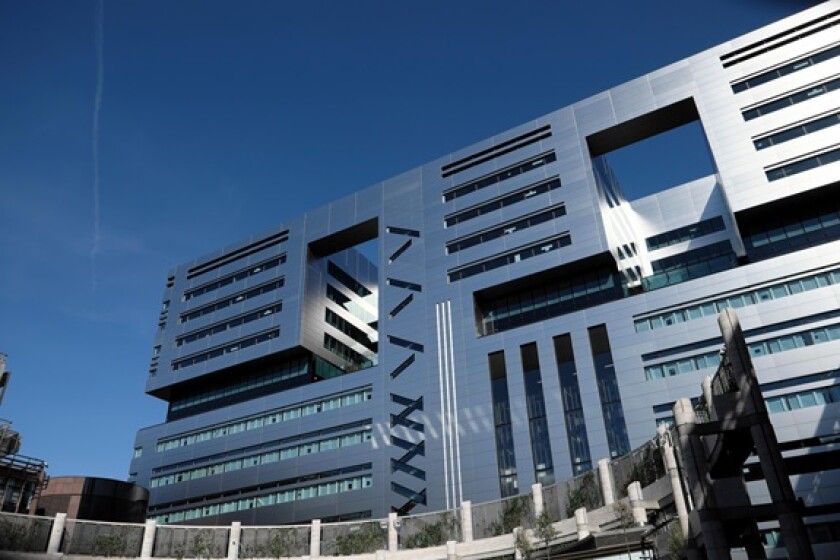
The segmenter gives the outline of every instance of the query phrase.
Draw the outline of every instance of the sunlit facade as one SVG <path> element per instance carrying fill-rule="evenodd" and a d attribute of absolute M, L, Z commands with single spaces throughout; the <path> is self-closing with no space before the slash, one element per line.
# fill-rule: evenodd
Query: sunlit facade
<path fill-rule="evenodd" d="M 130 479 L 150 488 L 149 516 L 164 522 L 275 524 L 313 519 L 340 520 L 439 510 L 508 496 L 591 469 L 601 458 L 617 457 L 651 438 L 659 422 L 670 422 L 673 401 L 700 393 L 700 381 L 718 366 L 721 340 L 715 317 L 726 305 L 737 308 L 779 439 L 791 458 L 794 487 L 810 509 L 809 524 L 838 518 L 839 457 L 832 446 L 840 419 L 840 196 L 840 4 L 826 3 L 534 120 L 286 222 L 272 230 L 179 266 L 168 277 L 146 392 L 170 403 L 166 421 L 138 432 Z M 609 160 L 615 151 L 688 125 L 700 130 L 713 167 L 707 175 L 629 201 Z M 761 495 L 760 472 L 749 479 Z"/>

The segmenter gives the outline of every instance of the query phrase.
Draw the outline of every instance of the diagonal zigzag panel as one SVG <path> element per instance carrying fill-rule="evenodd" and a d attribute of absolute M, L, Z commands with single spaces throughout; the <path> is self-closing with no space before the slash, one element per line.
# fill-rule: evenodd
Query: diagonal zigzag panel
<path fill-rule="evenodd" d="M 416 456 L 425 456 L 424 423 L 408 418 L 414 411 L 423 411 L 423 397 L 412 399 L 391 392 L 391 401 L 405 408 L 395 414 L 391 413 L 390 430 L 390 437 L 393 448 L 400 448 L 405 450 L 404 454 L 398 458 L 391 457 L 391 473 L 402 472 L 420 481 L 426 481 L 426 472 L 410 463 Z M 407 348 L 413 352 L 391 371 L 390 376 L 394 381 L 415 363 L 418 352 L 424 352 L 424 346 L 414 341 L 392 336 L 387 336 L 388 343 L 393 347 Z M 391 488 L 394 493 L 408 499 L 400 507 L 392 506 L 392 510 L 400 515 L 408 514 L 417 504 L 426 505 L 426 487 L 417 491 L 392 481 Z M 422 292 L 422 286 L 415 283 L 389 278 L 387 284 L 390 288 L 414 292 Z M 420 236 L 420 232 L 416 230 L 396 227 L 390 227 L 385 230 L 390 234 L 416 238 Z M 414 294 L 410 293 L 396 305 L 389 314 L 392 319 L 414 301 Z M 405 428 L 418 434 L 419 443 L 414 443 L 397 436 L 392 432 L 396 428 Z M 391 264 L 413 247 L 412 240 L 410 239 L 400 245 L 387 261 Z"/>

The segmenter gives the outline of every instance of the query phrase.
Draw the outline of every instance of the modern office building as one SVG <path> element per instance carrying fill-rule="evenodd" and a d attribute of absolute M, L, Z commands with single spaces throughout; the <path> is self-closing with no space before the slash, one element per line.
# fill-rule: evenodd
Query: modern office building
<path fill-rule="evenodd" d="M 808 509 L 806 522 L 816 528 L 840 520 L 839 453 L 840 377 L 840 2 L 828 2 L 482 141 L 174 269 L 167 279 L 146 392 L 170 403 L 165 422 L 138 431 L 130 479 L 150 489 L 149 516 L 164 522 L 275 524 L 313 519 L 335 520 L 439 510 L 508 496 L 591 469 L 600 458 L 617 457 L 652 437 L 659 422 L 669 421 L 675 399 L 700 394 L 700 381 L 718 367 L 721 340 L 715 316 L 727 305 L 737 309 L 775 428 L 791 469 L 794 487 Z M 641 197 L 627 196 L 609 158 L 632 145 L 680 134 L 688 128 L 702 140 L 686 148 L 709 152 L 709 173 Z M 762 491 L 760 470 L 747 477 L 759 497 Z M 655 159 L 638 165 L 666 168 L 673 162 Z"/>

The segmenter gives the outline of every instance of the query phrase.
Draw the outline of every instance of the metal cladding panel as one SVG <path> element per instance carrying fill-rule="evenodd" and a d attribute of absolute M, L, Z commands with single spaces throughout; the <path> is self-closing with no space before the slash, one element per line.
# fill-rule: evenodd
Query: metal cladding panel
<path fill-rule="evenodd" d="M 647 442 L 675 399 L 699 394 L 700 383 L 715 367 L 695 357 L 717 351 L 719 332 L 713 315 L 700 307 L 749 294 L 749 303 L 736 303 L 749 344 L 839 324 L 840 283 L 826 280 L 840 265 L 840 240 L 833 238 L 785 249 L 775 256 L 751 260 L 742 231 L 765 205 L 840 181 L 839 162 L 769 182 L 765 171 L 836 143 L 836 129 L 825 129 L 761 151 L 754 148 L 754 137 L 840 107 L 840 92 L 831 92 L 748 121 L 742 111 L 836 74 L 836 63 L 826 62 L 735 94 L 730 84 L 836 42 L 836 26 L 725 67 L 730 53 L 829 13 L 835 5 L 830 2 L 529 122 L 296 218 L 283 226 L 177 268 L 163 297 L 169 303 L 155 345 L 160 350 L 146 390 L 164 397 L 170 387 L 223 370 L 236 377 L 245 361 L 302 348 L 325 359 L 333 359 L 322 346 L 325 308 L 341 311 L 324 295 L 327 260 L 331 258 L 362 283 L 375 289 L 378 312 L 378 366 L 210 410 L 140 430 L 135 446 L 142 449 L 131 465 L 132 478 L 146 486 L 154 471 L 181 463 L 206 464 L 219 454 L 234 453 L 272 441 L 370 419 L 372 440 L 352 447 L 152 490 L 150 506 L 187 501 L 166 511 L 184 509 L 213 496 L 366 463 L 372 487 L 250 510 L 236 519 L 254 523 L 283 523 L 348 514 L 421 513 L 500 498 L 502 490 L 488 355 L 504 351 L 518 489 L 526 492 L 536 478 L 521 346 L 536 344 L 555 479 L 561 481 L 574 473 L 567 431 L 569 422 L 552 339 L 567 333 L 573 350 L 580 405 L 592 464 L 611 455 L 609 404 L 619 403 L 631 447 Z M 593 158 L 695 118 L 699 121 L 713 160 L 715 173 L 630 202 L 596 175 Z M 367 386 L 372 397 L 364 403 L 161 452 L 154 451 L 158 441 Z M 767 394 L 777 395 L 823 387 L 829 382 L 808 376 L 835 368 L 840 340 L 818 341 L 812 345 L 754 357 L 762 384 L 789 383 Z M 234 274 L 280 253 L 287 260 L 271 273 L 285 282 L 276 292 L 256 296 L 180 325 L 179 315 L 263 283 L 258 274 L 184 301 L 184 294 L 204 282 Z M 837 404 L 772 414 L 783 441 L 804 439 L 828 433 Z M 230 345 L 277 323 L 280 337 L 171 372 L 166 367 L 199 348 Z M 180 346 L 175 341 L 192 329 L 209 328 L 280 299 L 284 308 L 276 315 Z M 617 395 L 604 393 L 588 329 L 603 325 L 608 335 Z M 198 278 L 187 278 L 189 271 L 288 229 L 284 242 L 225 263 Z M 699 256 L 728 242 L 733 254 L 725 266 L 698 274 Z M 795 489 L 820 503 L 840 499 L 837 488 L 809 489 L 803 476 Z M 375 236 L 379 251 L 373 255 L 347 250 L 341 240 Z M 725 226 L 707 234 L 675 233 L 719 215 Z M 482 320 L 519 314 L 523 322 L 485 333 Z M 621 295 L 600 300 L 595 297 L 605 277 L 619 278 Z M 659 286 L 650 283 L 660 268 L 672 266 L 686 275 Z M 801 285 L 766 300 L 755 293 L 801 281 Z M 563 288 L 569 296 L 549 314 L 549 291 Z M 531 218 L 562 203 L 565 213 L 544 222 Z M 648 250 L 647 238 L 672 233 L 674 242 Z M 219 514 L 195 522 L 229 523 L 232 514 Z M 665 364 L 676 369 L 657 378 L 649 368 Z M 452 252 L 447 246 L 467 239 L 480 240 Z M 633 281 L 627 270 L 637 266 L 642 279 Z M 557 178 L 558 188 L 537 190 Z M 821 274 L 821 286 L 804 280 Z M 571 243 L 550 245 L 565 234 Z"/>

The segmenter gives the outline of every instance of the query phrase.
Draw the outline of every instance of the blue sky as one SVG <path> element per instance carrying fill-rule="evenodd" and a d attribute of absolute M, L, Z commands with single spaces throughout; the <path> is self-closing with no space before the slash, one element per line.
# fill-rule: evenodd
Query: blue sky
<path fill-rule="evenodd" d="M 165 405 L 143 392 L 166 272 L 181 262 L 273 226 L 287 218 L 805 8 L 811 3 L 761 0 L 549 2 L 226 1 L 106 0 L 100 28 L 96 1 L 0 0 L 0 352 L 8 353 L 13 379 L 0 411 L 24 435 L 23 453 L 48 460 L 52 476 L 79 474 L 126 478 L 136 429 L 164 420 Z M 692 168 L 699 161 L 686 155 L 674 167 Z"/>

